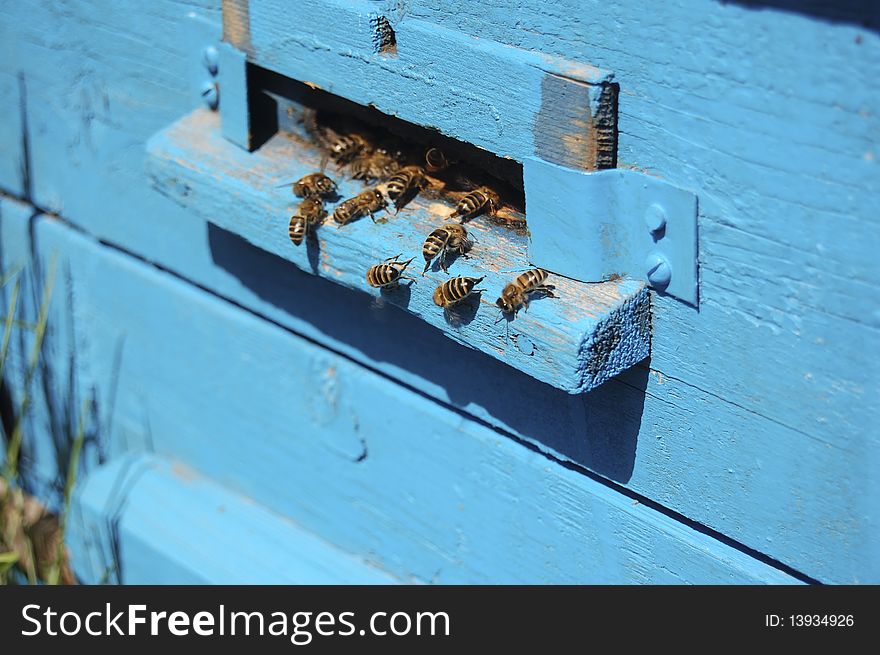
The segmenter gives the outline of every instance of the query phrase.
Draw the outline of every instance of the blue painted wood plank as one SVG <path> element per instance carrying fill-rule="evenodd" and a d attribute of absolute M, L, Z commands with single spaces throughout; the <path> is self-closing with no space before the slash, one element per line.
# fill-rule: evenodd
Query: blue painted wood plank
<path fill-rule="evenodd" d="M 0 188 L 20 197 L 26 195 L 27 160 L 25 153 L 25 126 L 22 121 L 24 96 L 23 97 L 24 86 L 22 77 L 11 72 L 0 71 L 0 114 L 3 118 L 0 122 Z M 8 45 L 0 45 L 0 56 Z"/>
<path fill-rule="evenodd" d="M 158 187 L 192 212 L 307 271 L 373 294 L 378 300 L 403 307 L 462 344 L 489 354 L 544 382 L 573 394 L 589 391 L 650 354 L 650 311 L 647 291 L 642 281 L 624 279 L 596 284 L 584 284 L 556 276 L 552 278 L 558 298 L 534 302 L 513 321 L 504 321 L 495 303 L 505 285 L 530 266 L 526 236 L 477 218 L 468 223 L 468 233 L 476 242 L 467 259 L 461 258 L 450 267 L 450 274 L 432 270 L 419 277 L 422 244 L 428 234 L 448 220 L 455 206 L 436 200 L 419 197 L 379 226 L 367 218 L 341 227 L 329 220 L 317 232 L 316 241 L 295 248 L 288 237 L 288 221 L 296 205 L 289 189 L 276 186 L 320 169 L 321 153 L 281 132 L 254 153 L 243 152 L 223 139 L 216 114 L 199 109 L 156 135 L 149 143 L 149 172 Z M 452 275 L 486 277 L 480 299 L 447 314 L 433 303 L 432 293 Z M 400 253 L 403 260 L 415 256 L 413 285 L 381 293 L 369 287 L 364 275 L 371 266 Z M 346 199 L 364 190 L 361 182 L 339 179 L 339 194 Z"/>
<path fill-rule="evenodd" d="M 418 20 L 394 21 L 397 47 L 393 55 L 377 51 L 375 21 L 382 7 L 366 0 L 325 2 L 310 0 L 299 2 L 295 13 L 277 0 L 250 1 L 246 13 L 235 11 L 224 17 L 225 38 L 248 54 L 248 58 L 261 66 L 423 126 L 430 127 L 503 156 L 520 160 L 533 154 L 549 161 L 581 169 L 613 167 L 616 147 L 616 91 L 608 86 L 614 76 L 586 63 L 503 45 L 486 39 L 463 37 L 460 32 Z"/>
<path fill-rule="evenodd" d="M 865 578 L 864 565 L 875 548 L 870 517 L 870 460 L 852 458 L 848 452 L 782 427 L 656 371 L 634 369 L 620 380 L 613 380 L 585 397 L 569 396 L 473 351 L 465 351 L 409 314 L 371 311 L 369 297 L 301 272 L 255 248 L 243 248 L 239 238 L 218 233 L 209 236 L 215 261 L 228 267 L 251 296 L 238 293 L 272 317 L 282 319 L 309 338 L 332 347 L 425 393 L 562 458 L 577 462 L 704 523 L 786 561 L 797 561 L 816 574 L 829 565 Z M 117 426 L 125 442 L 136 448 L 148 442 L 139 420 Z M 841 505 L 869 518 L 843 527 L 839 522 Z M 355 334 L 335 319 L 340 313 L 363 317 Z M 701 446 L 701 434 L 717 434 L 710 448 Z M 302 297 L 321 297 L 321 303 L 302 303 Z M 395 340 L 387 339 L 389 324 L 397 328 Z M 693 397 L 695 409 L 683 401 Z"/>
<path fill-rule="evenodd" d="M 110 431 L 100 436 L 112 457 L 140 449 L 176 458 L 235 492 L 245 495 L 351 552 L 364 554 L 397 577 L 436 582 L 760 582 L 791 583 L 794 579 L 738 550 L 637 502 L 582 474 L 549 462 L 546 458 L 395 383 L 126 256 L 112 251 L 54 221 L 40 220 L 37 227 L 40 253 L 61 252 L 75 283 L 75 323 L 89 325 L 88 356 L 79 374 L 81 384 L 95 388 L 98 405 L 105 408 L 116 343 L 124 336 L 125 345 L 116 384 L 114 417 Z"/>
<path fill-rule="evenodd" d="M 362 298 L 308 276 L 199 221 L 151 190 L 144 174 L 144 143 L 150 135 L 190 109 L 197 100 L 184 83 L 202 45 L 189 43 L 180 17 L 188 11 L 220 14 L 217 3 L 160 2 L 119 11 L 116 1 L 65 6 L 10 4 L 0 5 L 0 44 L 15 44 L 13 56 L 0 60 L 4 73 L 26 72 L 34 99 L 29 105 L 35 160 L 35 194 L 39 201 L 100 238 L 113 242 L 447 403 L 587 467 L 821 579 L 840 582 L 876 580 L 876 434 L 864 427 L 877 424 L 878 369 L 865 353 L 875 351 L 880 317 L 864 309 L 880 302 L 874 245 L 879 241 L 873 198 L 878 195 L 875 138 L 878 128 L 876 73 L 880 60 L 878 36 L 854 23 L 830 24 L 789 13 L 694 0 L 655 6 L 648 17 L 641 2 L 587 3 L 409 3 L 395 10 L 396 21 L 415 18 L 479 37 L 614 69 L 621 86 L 621 162 L 701 192 L 700 241 L 703 303 L 699 313 L 668 299 L 655 298 L 653 355 L 649 368 L 610 382 L 584 398 L 562 396 L 424 331 L 410 319 L 392 344 L 386 341 L 382 312 L 371 312 L 356 336 L 331 322 L 338 311 L 362 312 Z M 328 307 L 295 302 L 300 294 L 318 292 Z M 94 81 L 108 89 L 109 111 L 93 113 L 102 106 Z M 426 345 L 441 355 L 429 366 L 416 356 Z M 504 403 L 491 391 L 493 385 L 507 388 Z M 544 416 L 529 410 L 535 405 L 549 408 Z"/>
<path fill-rule="evenodd" d="M 76 490 L 68 543 L 72 553 L 72 564 L 80 582 L 94 584 L 108 581 L 129 584 L 395 584 L 397 580 L 372 564 L 340 550 L 286 518 L 269 511 L 252 500 L 232 492 L 182 464 L 144 455 L 121 457 L 94 471 Z"/>

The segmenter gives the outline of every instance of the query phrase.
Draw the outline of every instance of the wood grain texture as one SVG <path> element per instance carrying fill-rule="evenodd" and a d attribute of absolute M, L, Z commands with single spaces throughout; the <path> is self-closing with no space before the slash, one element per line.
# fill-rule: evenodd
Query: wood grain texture
<path fill-rule="evenodd" d="M 87 584 L 114 582 L 129 584 L 395 584 L 397 580 L 372 564 L 340 550 L 286 518 L 272 512 L 244 496 L 238 495 L 182 464 L 147 455 L 129 455 L 97 469 L 77 488 L 68 541 L 79 582 Z"/>
<path fill-rule="evenodd" d="M 72 325 L 82 340 L 78 384 L 93 389 L 106 430 L 97 437 L 111 460 L 136 451 L 174 457 L 235 493 L 247 496 L 347 551 L 357 553 L 403 580 L 426 582 L 793 583 L 794 578 L 574 471 L 549 464 L 541 455 L 348 360 L 244 312 L 154 268 L 110 250 L 56 221 L 38 219 L 35 229 L 40 261 L 57 252 L 73 283 Z M 173 490 L 161 483 L 135 495 L 134 506 L 139 513 L 147 500 Z M 195 486 L 190 503 L 207 502 Z M 141 532 L 142 521 L 125 522 L 120 525 Z M 114 393 L 112 418 L 104 414 Z M 172 513 L 165 532 L 174 529 Z"/>
<path fill-rule="evenodd" d="M 700 193 L 701 306 L 699 312 L 668 298 L 653 298 L 654 334 L 650 367 L 633 370 L 583 397 L 566 396 L 439 336 L 403 313 L 393 323 L 405 325 L 389 343 L 382 313 L 363 312 L 365 294 L 349 294 L 202 222 L 152 190 L 144 172 L 146 139 L 196 106 L 198 96 L 183 82 L 202 45 L 189 43 L 183 17 L 190 11 L 219 19 L 219 2 L 156 1 L 149 8 L 106 2 L 60 6 L 8 3 L 0 6 L 0 43 L 12 51 L 0 64 L 6 75 L 26 74 L 35 199 L 92 234 L 160 265 L 450 406 L 573 462 L 826 582 L 878 581 L 878 437 L 878 369 L 872 354 L 878 347 L 880 288 L 875 253 L 880 234 L 874 207 L 878 191 L 875 135 L 880 131 L 875 73 L 880 63 L 880 39 L 855 21 L 833 25 L 793 13 L 692 0 L 659 4 L 647 15 L 642 2 L 410 3 L 388 12 L 399 34 L 412 18 L 460 32 L 615 70 L 620 90 L 620 162 Z M 369 315 L 355 335 L 335 324 L 340 311 Z M 429 367 L 418 354 L 428 347 L 440 354 Z M 322 294 L 323 304 L 297 302 L 301 294 Z M 497 104 L 516 102 L 515 95 L 497 93 Z"/>
<path fill-rule="evenodd" d="M 254 153 L 245 153 L 223 139 L 217 115 L 200 109 L 155 136 L 148 146 L 151 157 L 148 169 L 158 189 L 175 199 L 191 212 L 304 269 L 350 287 L 372 293 L 378 301 L 397 305 L 416 315 L 460 343 L 486 353 L 546 383 L 571 393 L 584 393 L 646 358 L 650 352 L 650 307 L 643 281 L 623 280 L 587 285 L 556 276 L 551 281 L 559 298 L 536 300 L 513 321 L 503 321 L 495 303 L 505 285 L 529 266 L 526 237 L 478 218 L 467 223 L 469 234 L 476 242 L 467 258 L 458 258 L 447 274 L 437 269 L 419 277 L 422 245 L 427 235 L 447 221 L 455 205 L 419 196 L 397 215 L 381 212 L 382 225 L 367 218 L 339 227 L 330 218 L 316 233 L 316 239 L 296 248 L 287 236 L 287 224 L 296 204 L 288 189 L 275 187 L 320 169 L 321 153 L 281 133 Z M 485 277 L 479 301 L 466 303 L 446 314 L 431 300 L 434 289 L 453 275 Z M 364 275 L 371 266 L 400 253 L 403 259 L 416 258 L 410 272 L 417 280 L 380 293 L 368 286 Z M 339 179 L 339 194 L 346 199 L 362 191 L 362 183 Z"/>
<path fill-rule="evenodd" d="M 394 25 L 397 47 L 394 57 L 374 52 L 373 20 L 380 6 L 366 0 L 299 1 L 295 13 L 281 0 L 250 0 L 249 8 L 251 47 L 247 57 L 256 64 L 422 126 L 431 127 L 502 156 L 519 160 L 534 155 L 559 164 L 586 170 L 613 166 L 616 150 L 617 96 L 612 73 L 579 61 L 501 45 L 486 39 L 464 37 L 456 30 L 446 30 L 436 24 L 409 20 Z"/>

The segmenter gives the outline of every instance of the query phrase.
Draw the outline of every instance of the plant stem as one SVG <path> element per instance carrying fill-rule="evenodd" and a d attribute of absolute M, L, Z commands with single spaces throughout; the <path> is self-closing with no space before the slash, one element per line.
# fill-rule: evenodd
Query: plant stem
<path fill-rule="evenodd" d="M 18 461 L 21 446 L 24 418 L 30 406 L 30 387 L 37 370 L 47 325 L 49 308 L 54 283 L 56 264 L 56 257 L 52 256 L 49 266 L 49 273 L 43 289 L 41 304 L 32 347 L 29 358 L 23 386 L 21 399 L 16 417 L 16 422 L 9 440 L 7 451 L 5 476 L 11 485 L 18 476 Z"/>

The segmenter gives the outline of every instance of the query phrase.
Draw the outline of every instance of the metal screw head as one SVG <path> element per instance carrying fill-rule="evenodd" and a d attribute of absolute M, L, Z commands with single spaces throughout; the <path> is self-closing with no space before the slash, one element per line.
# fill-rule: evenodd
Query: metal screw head
<path fill-rule="evenodd" d="M 218 71 L 219 52 L 215 46 L 211 45 L 204 48 L 202 52 L 202 62 L 212 76 L 216 75 Z"/>
<path fill-rule="evenodd" d="M 656 235 L 662 232 L 666 228 L 667 218 L 665 210 L 660 204 L 652 204 L 647 209 L 644 216 L 644 220 L 647 227 L 652 234 Z"/>
<path fill-rule="evenodd" d="M 218 87 L 216 83 L 212 81 L 207 81 L 202 85 L 200 94 L 207 107 L 213 110 L 216 110 L 219 104 L 219 96 Z"/>
<path fill-rule="evenodd" d="M 654 288 L 665 289 L 671 281 L 672 270 L 669 261 L 664 255 L 655 252 L 650 254 L 646 259 L 645 264 L 647 279 Z"/>

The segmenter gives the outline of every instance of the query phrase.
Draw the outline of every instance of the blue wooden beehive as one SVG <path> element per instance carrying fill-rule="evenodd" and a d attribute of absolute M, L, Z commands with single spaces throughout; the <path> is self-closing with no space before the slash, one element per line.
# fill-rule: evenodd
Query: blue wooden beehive
<path fill-rule="evenodd" d="M 878 507 L 878 288 L 877 158 L 880 46 L 878 11 L 868 3 L 720 2 L 616 2 L 513 3 L 304 0 L 293 10 L 281 0 L 186 1 L 168 4 L 88 3 L 66 9 L 10 2 L 0 8 L 0 251 L 3 315 L 18 319 L 3 366 L 6 440 L 20 408 L 22 447 L 16 483 L 54 511 L 62 511 L 72 441 L 82 441 L 67 537 L 74 572 L 82 582 L 783 583 L 880 582 Z M 382 294 L 365 284 L 365 268 L 399 252 L 417 256 L 426 234 L 446 220 L 461 193 L 422 193 L 398 214 L 319 228 L 310 246 L 293 247 L 286 226 L 297 200 L 281 184 L 320 167 L 322 155 L 301 121 L 312 108 L 347 116 L 421 147 L 436 143 L 511 191 L 498 215 L 469 222 L 477 244 L 449 273 L 484 277 L 485 292 L 452 321 L 430 299 L 447 274 L 435 269 L 406 288 Z M 506 282 L 533 265 L 550 270 L 559 298 L 537 300 L 510 322 L 493 303 Z M 38 368 L 30 364 L 44 292 L 52 291 Z M 331 168 L 345 197 L 364 188 Z"/>

